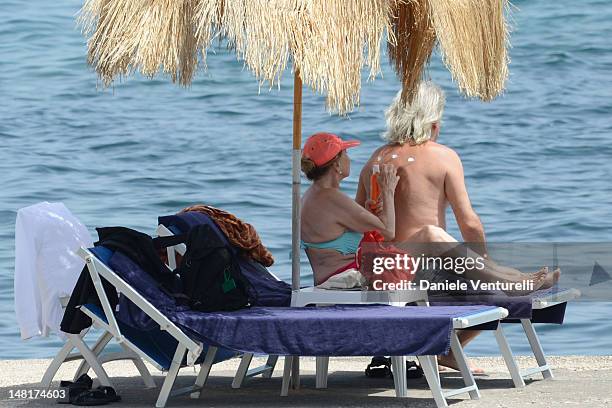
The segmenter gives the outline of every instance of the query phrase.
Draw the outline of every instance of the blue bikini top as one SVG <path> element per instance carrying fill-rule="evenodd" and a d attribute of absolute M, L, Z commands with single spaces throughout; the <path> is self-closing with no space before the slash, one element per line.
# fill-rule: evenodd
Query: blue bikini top
<path fill-rule="evenodd" d="M 356 253 L 360 242 L 363 237 L 362 233 L 351 231 L 347 231 L 335 239 L 319 243 L 309 243 L 301 241 L 303 248 L 328 249 L 336 250 L 344 255 Z"/>

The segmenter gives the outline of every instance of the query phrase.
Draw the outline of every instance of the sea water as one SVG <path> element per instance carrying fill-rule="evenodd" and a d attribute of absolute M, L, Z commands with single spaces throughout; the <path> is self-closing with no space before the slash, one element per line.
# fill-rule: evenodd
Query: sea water
<path fill-rule="evenodd" d="M 54 337 L 21 342 L 14 314 L 13 282 L 14 266 L 14 226 L 17 209 L 43 200 L 64 202 L 93 233 L 97 226 L 123 225 L 154 234 L 157 216 L 169 214 L 193 203 L 207 203 L 230 211 L 254 225 L 277 261 L 271 270 L 283 279 L 290 279 L 292 79 L 288 70 L 279 89 L 260 88 L 253 76 L 222 43 L 209 53 L 207 72 L 201 72 L 188 90 L 173 85 L 163 76 L 150 81 L 139 76 L 118 82 L 112 89 L 102 89 L 86 60 L 86 44 L 74 21 L 81 1 L 5 0 L 0 1 L 0 259 L 0 359 L 51 357 L 61 343 Z M 462 157 L 470 196 L 491 241 L 558 242 L 612 242 L 612 76 L 612 8 L 607 0 L 560 1 L 514 1 L 510 76 L 505 94 L 490 104 L 462 98 L 436 54 L 428 74 L 447 91 L 447 102 L 440 140 L 455 149 Z M 350 151 L 352 170 L 342 187 L 347 194 L 355 194 L 358 172 L 371 152 L 381 144 L 380 135 L 385 128 L 384 111 L 400 85 L 384 55 L 383 76 L 369 83 L 365 73 L 360 108 L 344 118 L 327 114 L 322 97 L 305 89 L 303 109 L 303 134 L 326 130 L 363 141 L 361 146 Z M 611 354 L 612 308 L 606 303 L 570 304 L 565 325 L 538 328 L 548 354 Z M 467 351 L 473 354 L 489 355 L 499 353 L 492 335 L 484 333 Z M 506 330 L 516 352 L 529 351 L 517 326 Z M 303 284 L 313 281 L 305 256 L 302 263 Z M 450 233 L 459 237 L 454 221 L 450 221 Z"/>

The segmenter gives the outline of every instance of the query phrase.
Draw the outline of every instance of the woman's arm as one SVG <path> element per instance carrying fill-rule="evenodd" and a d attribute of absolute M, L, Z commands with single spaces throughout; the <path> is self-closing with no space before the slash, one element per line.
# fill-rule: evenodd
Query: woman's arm
<path fill-rule="evenodd" d="M 378 183 L 380 186 L 381 193 L 379 199 L 383 204 L 381 213 L 377 215 L 387 228 L 386 231 L 380 231 L 387 241 L 393 240 L 395 237 L 395 202 L 394 200 L 395 190 L 399 180 L 396 167 L 390 164 L 384 164 L 378 177 Z"/>
<path fill-rule="evenodd" d="M 372 230 L 377 230 L 384 236 L 386 240 L 392 240 L 395 236 L 395 215 L 394 200 L 395 188 L 399 179 L 396 168 L 391 165 L 383 165 L 379 178 L 379 182 L 381 189 L 381 198 L 384 203 L 389 203 L 389 205 L 384 205 L 378 217 L 342 193 L 334 195 L 333 202 L 335 211 L 339 219 L 339 223 L 349 230 L 360 232 L 364 232 Z"/>

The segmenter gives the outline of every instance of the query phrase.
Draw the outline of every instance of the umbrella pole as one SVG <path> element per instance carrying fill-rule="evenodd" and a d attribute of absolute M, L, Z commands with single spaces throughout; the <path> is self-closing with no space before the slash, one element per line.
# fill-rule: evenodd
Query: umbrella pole
<path fill-rule="evenodd" d="M 301 200 L 300 193 L 300 187 L 301 179 L 300 175 L 301 165 L 301 152 L 302 98 L 302 82 L 298 68 L 296 67 L 294 77 L 293 116 L 293 138 L 292 161 L 292 249 L 291 253 L 292 269 L 292 290 L 298 290 L 300 286 L 300 205 Z M 299 368 L 299 356 L 292 357 L 291 384 L 294 389 L 299 388 L 300 379 Z"/>
<path fill-rule="evenodd" d="M 300 246 L 299 242 L 300 232 L 300 187 L 301 179 L 300 175 L 301 161 L 301 138 L 302 94 L 302 81 L 300 76 L 299 69 L 296 68 L 294 78 L 293 115 L 293 139 L 292 162 L 292 258 L 292 289 L 296 290 L 300 288 Z"/>

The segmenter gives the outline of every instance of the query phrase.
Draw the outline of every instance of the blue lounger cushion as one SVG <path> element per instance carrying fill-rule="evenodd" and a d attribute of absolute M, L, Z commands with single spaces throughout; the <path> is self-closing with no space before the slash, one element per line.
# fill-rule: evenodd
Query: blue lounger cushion
<path fill-rule="evenodd" d="M 509 323 L 520 322 L 520 319 L 530 319 L 534 322 L 541 323 L 551 323 L 562 324 L 564 319 L 566 303 L 540 310 L 533 310 L 532 306 L 534 299 L 542 298 L 553 294 L 557 291 L 562 291 L 565 289 L 551 288 L 550 289 L 540 290 L 524 296 L 509 296 L 502 292 L 474 293 L 470 293 L 453 296 L 447 294 L 443 295 L 429 294 L 430 305 L 471 305 L 475 304 L 486 305 L 493 305 L 507 309 L 509 313 L 508 317 L 503 321 Z"/>
<path fill-rule="evenodd" d="M 463 317 L 495 308 L 491 306 L 413 307 L 404 308 L 382 305 L 338 305 L 326 307 L 257 307 L 231 312 L 219 312 L 205 313 L 193 311 L 177 312 L 171 319 L 193 337 L 221 347 L 247 352 L 277 355 L 328 356 L 409 355 L 436 355 L 448 353 L 454 318 Z"/>

